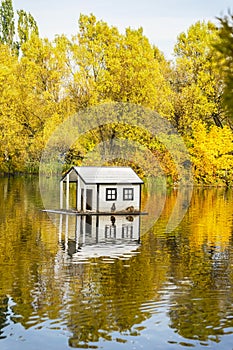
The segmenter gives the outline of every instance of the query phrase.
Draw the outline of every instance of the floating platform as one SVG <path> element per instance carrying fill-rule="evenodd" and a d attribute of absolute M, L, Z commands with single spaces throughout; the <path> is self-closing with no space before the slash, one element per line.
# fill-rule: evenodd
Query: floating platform
<path fill-rule="evenodd" d="M 90 211 L 82 212 L 74 210 L 56 209 L 45 209 L 41 211 L 55 214 L 69 215 L 82 216 L 125 216 L 125 215 L 136 216 L 148 215 L 148 213 L 147 212 L 135 211 L 126 211 L 106 212 L 94 212 Z"/>

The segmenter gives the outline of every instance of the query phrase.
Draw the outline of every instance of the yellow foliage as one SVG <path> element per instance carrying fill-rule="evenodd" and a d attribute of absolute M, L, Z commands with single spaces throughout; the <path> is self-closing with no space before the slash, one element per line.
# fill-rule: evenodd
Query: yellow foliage
<path fill-rule="evenodd" d="M 88 107 L 109 102 L 124 102 L 144 106 L 161 114 L 186 133 L 186 139 L 192 158 L 194 174 L 197 183 L 212 184 L 231 184 L 233 179 L 232 162 L 232 131 L 226 127 L 222 129 L 215 127 L 209 129 L 200 121 L 204 119 L 209 126 L 209 120 L 218 114 L 220 89 L 219 72 L 215 62 L 215 56 L 209 46 L 216 37 L 216 27 L 210 23 L 198 23 L 190 28 L 187 34 L 181 33 L 175 49 L 177 59 L 175 68 L 167 61 L 157 48 L 153 47 L 143 33 L 142 27 L 136 30 L 127 28 L 124 34 L 119 33 L 118 29 L 96 19 L 94 15 L 87 16 L 81 15 L 79 21 L 79 33 L 70 40 L 64 36 L 57 36 L 54 41 L 42 39 L 34 33 L 22 44 L 20 57 L 16 57 L 7 45 L 0 45 L 0 172 L 37 172 L 44 147 L 47 142 L 58 126 L 67 118 Z M 128 158 L 128 163 L 135 165 L 133 158 L 138 160 L 139 168 L 141 163 L 141 171 L 145 163 L 150 164 L 148 174 L 159 172 L 157 162 L 166 176 L 174 182 L 178 180 L 178 168 L 168 149 L 140 128 L 136 128 L 134 122 L 134 127 L 115 125 L 105 130 L 92 130 L 84 136 L 80 137 L 70 150 L 66 160 L 68 166 L 73 162 L 80 165 L 88 152 L 92 152 L 99 143 L 123 138 L 141 146 L 131 148 L 137 157 Z M 122 164 L 122 158 L 127 154 L 125 145 L 121 150 L 118 144 L 115 148 L 118 152 L 115 158 L 116 164 Z M 170 151 L 175 140 L 172 135 L 167 135 L 166 145 L 170 145 Z M 62 134 L 57 142 L 61 150 L 66 136 Z M 177 160 L 182 159 L 182 151 L 175 150 Z M 85 124 L 91 121 L 81 120 Z"/>
<path fill-rule="evenodd" d="M 189 149 L 193 165 L 194 178 L 198 183 L 211 184 L 216 184 L 221 185 L 225 184 L 229 185 L 233 180 L 233 156 L 232 152 L 233 146 L 233 134 L 230 128 L 226 126 L 220 128 L 213 126 L 208 130 L 205 124 L 201 122 L 193 123 L 193 131 L 192 135 L 189 139 Z"/>
<path fill-rule="evenodd" d="M 191 234 L 189 238 L 192 249 L 196 249 L 202 246 L 206 245 L 208 248 L 224 250 L 228 245 L 231 238 L 232 230 L 231 215 L 232 217 L 232 209 L 228 201 L 228 194 L 225 189 L 215 189 L 211 190 L 203 190 L 195 191 L 192 198 L 191 207 L 196 209 L 191 210 L 191 214 L 189 214 L 189 220 L 191 223 Z"/>

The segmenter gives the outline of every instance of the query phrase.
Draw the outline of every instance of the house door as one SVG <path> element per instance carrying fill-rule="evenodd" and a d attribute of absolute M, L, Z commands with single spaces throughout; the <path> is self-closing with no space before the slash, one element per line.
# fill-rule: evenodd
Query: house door
<path fill-rule="evenodd" d="M 86 192 L 86 210 L 92 210 L 92 204 L 93 194 L 93 190 L 89 189 L 87 189 Z"/>

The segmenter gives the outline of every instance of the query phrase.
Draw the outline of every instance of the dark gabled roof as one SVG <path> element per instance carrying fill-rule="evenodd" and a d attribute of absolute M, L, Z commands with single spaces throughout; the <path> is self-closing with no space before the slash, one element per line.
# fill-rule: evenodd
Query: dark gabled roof
<path fill-rule="evenodd" d="M 126 184 L 143 184 L 143 182 L 133 170 L 132 168 L 128 167 L 102 167 L 85 166 L 81 167 L 73 167 L 65 174 L 61 180 L 65 181 L 65 177 L 70 173 L 72 178 L 69 180 L 75 182 L 77 181 L 77 175 L 79 175 L 82 180 L 87 184 L 121 184 L 119 183 Z"/>

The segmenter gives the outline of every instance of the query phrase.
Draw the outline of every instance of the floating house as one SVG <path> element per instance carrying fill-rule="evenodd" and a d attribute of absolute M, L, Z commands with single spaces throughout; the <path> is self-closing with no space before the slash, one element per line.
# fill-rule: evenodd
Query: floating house
<path fill-rule="evenodd" d="M 76 183 L 76 211 L 82 213 L 115 213 L 124 211 L 139 212 L 140 210 L 141 198 L 141 186 L 143 182 L 133 170 L 131 167 L 77 167 L 74 166 L 66 172 L 60 181 L 60 209 L 64 209 L 69 210 L 69 203 L 70 183 Z M 66 196 L 65 207 L 64 206 L 64 192 Z"/>

